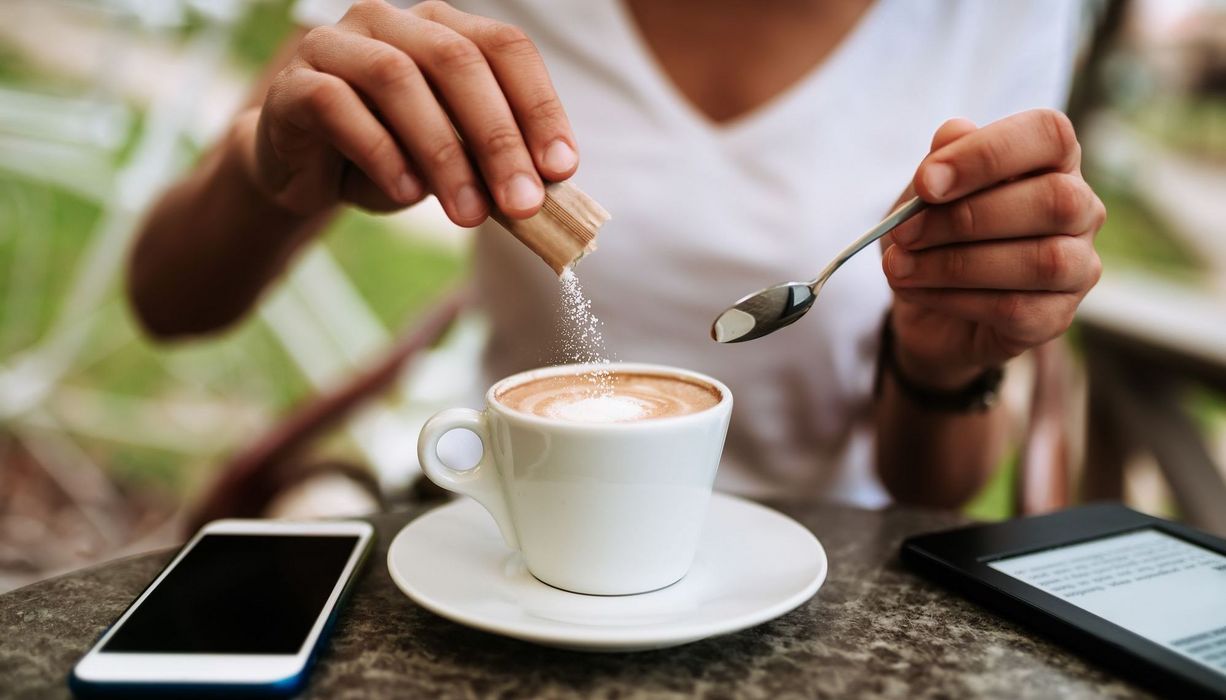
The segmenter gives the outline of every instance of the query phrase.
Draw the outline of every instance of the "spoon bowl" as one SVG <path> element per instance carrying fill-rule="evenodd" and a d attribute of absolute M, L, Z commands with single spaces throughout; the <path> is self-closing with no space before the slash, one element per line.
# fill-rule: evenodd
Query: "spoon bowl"
<path fill-rule="evenodd" d="M 807 282 L 788 282 L 769 287 L 744 297 L 721 314 L 713 324 L 711 332 L 713 340 L 723 343 L 742 342 L 755 339 L 773 332 L 796 321 L 806 313 L 817 297 Z"/>
<path fill-rule="evenodd" d="M 716 342 L 727 343 L 742 342 L 762 337 L 793 323 L 806 313 L 814 302 L 820 289 L 834 272 L 853 256 L 925 208 L 927 204 L 917 196 L 894 210 L 878 224 L 855 240 L 839 253 L 814 280 L 806 282 L 789 282 L 775 285 L 746 296 L 720 314 L 712 325 L 711 336 Z"/>

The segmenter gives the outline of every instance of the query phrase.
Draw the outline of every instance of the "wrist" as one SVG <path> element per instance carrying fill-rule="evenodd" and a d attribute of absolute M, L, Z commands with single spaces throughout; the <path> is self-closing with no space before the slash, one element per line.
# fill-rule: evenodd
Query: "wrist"
<path fill-rule="evenodd" d="M 257 141 L 261 110 L 257 107 L 252 107 L 240 113 L 235 119 L 228 134 L 225 146 L 226 156 L 236 167 L 244 185 L 261 198 L 268 206 L 283 209 L 277 201 L 274 190 L 265 185 L 266 178 L 262 177 L 259 162 Z"/>
<path fill-rule="evenodd" d="M 966 386 L 982 375 L 986 368 L 978 365 L 953 364 L 925 357 L 906 347 L 895 333 L 896 342 L 894 343 L 892 361 L 897 371 L 902 373 L 911 383 L 938 391 L 955 391 Z"/>
<path fill-rule="evenodd" d="M 332 208 L 332 204 L 324 202 L 312 211 L 302 211 L 295 207 L 287 206 L 280 195 L 280 188 L 276 185 L 277 176 L 270 171 L 275 169 L 268 166 L 270 159 L 267 153 L 260 153 L 271 148 L 261 143 L 259 133 L 262 110 L 258 107 L 252 107 L 240 113 L 235 119 L 226 137 L 223 158 L 231 164 L 226 169 L 240 178 L 245 190 L 250 192 L 249 203 L 258 206 L 267 213 L 281 217 L 307 221 Z"/>
<path fill-rule="evenodd" d="M 252 108 L 238 115 L 218 149 L 219 153 L 204 179 L 219 186 L 218 193 L 226 199 L 227 206 L 241 212 L 243 221 L 256 222 L 261 235 L 247 238 L 245 244 L 253 255 L 257 249 L 266 249 L 280 256 L 286 248 L 304 240 L 304 234 L 315 231 L 335 208 L 328 205 L 313 213 L 296 211 L 283 205 L 276 196 L 261 184 L 266 181 L 260 177 L 256 156 L 256 132 L 261 110 Z"/>
<path fill-rule="evenodd" d="M 882 327 L 877 373 L 874 383 L 874 396 L 882 396 L 884 382 L 893 388 L 887 395 L 901 395 L 914 404 L 929 410 L 944 412 L 964 413 L 970 411 L 983 412 L 996 403 L 1003 374 L 1003 368 L 956 365 L 928 360 L 897 342 L 892 313 L 887 315 Z"/>

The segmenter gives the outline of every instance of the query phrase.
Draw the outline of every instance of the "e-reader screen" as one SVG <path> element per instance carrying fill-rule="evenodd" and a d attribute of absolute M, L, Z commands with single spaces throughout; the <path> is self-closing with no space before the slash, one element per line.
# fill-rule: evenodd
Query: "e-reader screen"
<path fill-rule="evenodd" d="M 987 562 L 987 566 L 1048 593 L 1226 676 L 1226 556 L 1153 528 L 1144 529 Z"/>

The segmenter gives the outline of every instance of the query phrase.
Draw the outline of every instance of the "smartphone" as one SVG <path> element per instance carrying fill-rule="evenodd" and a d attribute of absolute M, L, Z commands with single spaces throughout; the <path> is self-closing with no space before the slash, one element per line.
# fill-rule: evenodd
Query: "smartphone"
<path fill-rule="evenodd" d="M 308 671 L 373 541 L 373 528 L 364 521 L 302 522 L 251 520 L 219 520 L 204 526 L 182 549 L 75 666 L 68 681 L 73 693 L 85 696 L 127 696 L 137 694 L 207 694 L 216 692 L 278 696 L 293 694 L 303 687 Z"/>

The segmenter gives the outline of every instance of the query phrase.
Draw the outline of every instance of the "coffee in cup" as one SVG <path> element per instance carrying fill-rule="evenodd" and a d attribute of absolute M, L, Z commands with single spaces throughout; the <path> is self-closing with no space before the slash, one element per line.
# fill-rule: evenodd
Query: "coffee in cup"
<path fill-rule="evenodd" d="M 694 372 L 657 365 L 617 363 L 610 365 L 567 365 L 525 372 L 500 381 L 487 392 L 485 410 L 448 409 L 429 419 L 420 435 L 417 452 L 424 472 L 438 486 L 473 497 L 487 509 L 498 525 L 507 544 L 520 552 L 529 571 L 543 582 L 572 592 L 608 595 L 640 593 L 668 586 L 683 577 L 693 560 L 733 406 L 731 393 L 721 382 Z M 451 469 L 438 459 L 437 444 L 442 435 L 453 429 L 469 429 L 481 438 L 484 452 L 476 467 L 466 470 Z M 598 371 L 604 375 L 598 391 L 589 376 Z"/>
<path fill-rule="evenodd" d="M 497 402 L 513 410 L 562 421 L 586 423 L 626 422 L 678 416 L 694 413 L 714 407 L 719 403 L 722 394 L 710 384 L 671 374 L 631 372 L 606 369 L 598 375 L 556 375 L 543 377 L 506 387 L 494 396 Z"/>

